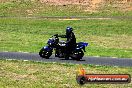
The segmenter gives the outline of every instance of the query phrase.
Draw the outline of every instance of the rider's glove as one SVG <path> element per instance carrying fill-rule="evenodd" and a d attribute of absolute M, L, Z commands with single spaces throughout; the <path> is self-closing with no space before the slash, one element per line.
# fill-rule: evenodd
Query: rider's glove
<path fill-rule="evenodd" d="M 58 36 L 58 34 L 53 35 L 56 36 Z"/>

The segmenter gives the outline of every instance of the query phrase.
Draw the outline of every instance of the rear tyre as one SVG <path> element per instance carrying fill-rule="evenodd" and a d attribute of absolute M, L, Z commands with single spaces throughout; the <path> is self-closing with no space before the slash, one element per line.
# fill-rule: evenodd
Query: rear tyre
<path fill-rule="evenodd" d="M 44 58 L 49 59 L 49 58 L 52 54 L 52 51 L 47 51 L 42 48 L 39 53 L 40 57 Z"/>
<path fill-rule="evenodd" d="M 77 51 L 74 51 L 72 56 L 70 57 L 73 59 L 79 61 L 81 58 L 82 60 L 82 58 L 84 55 L 83 51 L 81 50 Z"/>

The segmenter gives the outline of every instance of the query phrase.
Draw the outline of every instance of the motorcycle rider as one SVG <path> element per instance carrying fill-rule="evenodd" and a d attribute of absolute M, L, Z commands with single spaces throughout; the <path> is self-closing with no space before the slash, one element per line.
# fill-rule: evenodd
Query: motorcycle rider
<path fill-rule="evenodd" d="M 69 56 L 72 50 L 73 51 L 76 47 L 76 40 L 75 36 L 73 32 L 73 28 L 71 27 L 67 27 L 66 30 L 66 35 L 61 35 L 62 38 L 67 38 L 66 43 L 65 55 L 65 59 L 69 59 Z"/>

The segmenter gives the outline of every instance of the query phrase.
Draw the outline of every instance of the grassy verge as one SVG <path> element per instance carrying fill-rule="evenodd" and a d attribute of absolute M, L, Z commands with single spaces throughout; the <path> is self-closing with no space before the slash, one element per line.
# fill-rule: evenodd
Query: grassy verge
<path fill-rule="evenodd" d="M 0 88 L 37 88 L 74 88 L 80 88 L 80 87 L 76 82 L 76 73 L 78 69 L 79 66 L 74 64 L 69 64 L 51 63 L 36 62 L 30 61 L 23 61 L 13 60 L 9 61 L 0 59 Z M 86 71 L 86 73 L 93 74 L 128 74 L 132 75 L 132 68 L 130 67 L 118 67 L 104 66 L 86 65 L 82 65 L 83 67 Z M 127 87 L 125 88 L 130 88 L 132 87 L 132 83 L 128 84 L 87 84 L 81 87 L 84 88 L 89 88 L 87 87 L 93 88 L 97 88 L 95 87 L 102 88 L 122 88 Z"/>
<path fill-rule="evenodd" d="M 77 42 L 84 41 L 82 42 L 87 42 L 89 43 L 89 47 L 86 48 L 87 52 L 86 51 L 86 55 L 93 56 L 103 56 L 122 57 L 122 58 L 125 57 L 132 58 L 132 35 L 132 30 L 131 26 L 132 24 L 131 20 L 119 20 L 115 19 L 111 20 L 78 20 L 80 21 L 75 20 L 73 21 L 61 20 L 53 19 L 55 20 L 47 19 L 27 19 L 5 18 L 1 18 L 0 21 L 0 51 L 12 51 L 19 52 L 17 51 L 28 52 L 34 52 L 38 53 L 41 47 L 45 45 L 46 45 L 47 40 L 54 34 L 58 33 L 59 34 L 65 34 L 65 29 L 67 26 L 71 26 L 76 30 L 74 30 L 77 40 Z"/>

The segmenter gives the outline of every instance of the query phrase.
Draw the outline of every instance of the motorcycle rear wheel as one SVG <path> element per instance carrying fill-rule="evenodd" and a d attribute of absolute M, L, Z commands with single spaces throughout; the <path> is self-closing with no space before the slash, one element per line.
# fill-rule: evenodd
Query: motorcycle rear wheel
<path fill-rule="evenodd" d="M 79 61 L 81 58 L 82 60 L 83 55 L 84 57 L 84 52 L 81 50 L 77 51 L 74 51 L 72 56 L 70 57 L 73 59 Z"/>

